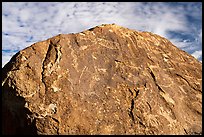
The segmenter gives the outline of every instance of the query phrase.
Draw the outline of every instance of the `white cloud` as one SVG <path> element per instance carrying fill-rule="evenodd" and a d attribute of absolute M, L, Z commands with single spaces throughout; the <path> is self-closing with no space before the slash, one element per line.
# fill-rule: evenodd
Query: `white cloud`
<path fill-rule="evenodd" d="M 192 53 L 192 57 L 193 56 L 196 58 L 201 58 L 202 54 L 202 53 L 201 49 L 200 51 L 196 51 Z"/>
<path fill-rule="evenodd" d="M 192 43 L 188 40 L 182 40 L 178 38 L 175 38 L 171 39 L 171 42 L 179 48 L 182 49 L 189 47 Z"/>
<path fill-rule="evenodd" d="M 12 56 L 16 54 L 16 52 L 11 52 L 7 53 L 4 53 L 3 55 L 2 62 L 2 66 L 3 66 L 10 60 Z"/>
<path fill-rule="evenodd" d="M 28 46 L 32 43 L 39 41 L 44 40 L 60 33 L 76 33 L 101 24 L 115 23 L 128 28 L 143 31 L 149 31 L 158 34 L 167 38 L 180 48 L 192 52 L 201 49 L 202 35 L 202 28 L 190 27 L 186 15 L 190 15 L 197 19 L 201 19 L 201 11 L 197 5 L 192 3 L 184 3 L 188 6 L 173 6 L 167 3 L 158 2 L 160 3 L 125 2 L 79 2 L 81 3 L 73 2 L 39 2 L 41 3 L 33 2 L 26 3 L 24 2 L 8 2 L 10 3 L 3 2 L 2 7 L 2 34 L 3 50 L 20 50 Z M 168 36 L 170 31 L 189 34 L 190 32 L 198 41 L 192 48 L 193 41 L 188 41 L 188 39 L 174 38 Z M 2 52 L 3 66 L 8 60 L 8 55 L 4 51 Z M 197 9 L 190 8 L 192 7 Z"/>
<path fill-rule="evenodd" d="M 200 29 L 199 38 L 199 40 L 202 44 L 202 29 Z"/>

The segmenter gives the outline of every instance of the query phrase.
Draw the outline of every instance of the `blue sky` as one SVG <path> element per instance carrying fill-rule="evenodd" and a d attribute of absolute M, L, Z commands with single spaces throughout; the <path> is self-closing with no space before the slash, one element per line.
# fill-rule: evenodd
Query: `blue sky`
<path fill-rule="evenodd" d="M 145 2 L 147 3 L 139 2 L 63 2 L 3 2 L 2 5 L 2 67 L 9 61 L 14 54 L 36 42 L 44 40 L 59 34 L 77 33 L 101 24 L 110 24 L 115 23 L 121 26 L 139 31 L 148 31 L 162 36 L 170 40 L 177 47 L 189 53 L 202 62 L 202 2 Z"/>

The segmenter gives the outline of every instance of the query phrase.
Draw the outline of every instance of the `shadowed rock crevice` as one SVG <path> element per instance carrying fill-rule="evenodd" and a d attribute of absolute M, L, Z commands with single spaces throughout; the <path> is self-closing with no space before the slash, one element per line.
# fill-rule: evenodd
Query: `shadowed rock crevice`
<path fill-rule="evenodd" d="M 157 86 L 158 90 L 164 93 L 166 92 L 159 86 L 159 85 L 156 80 L 156 78 L 154 74 L 150 68 L 150 74 L 152 77 L 156 86 Z"/>
<path fill-rule="evenodd" d="M 3 98 L 2 99 L 6 101 L 2 102 L 2 117 L 3 115 L 2 124 L 2 130 L 4 135 L 37 135 L 37 130 L 35 120 L 36 119 L 32 120 L 27 117 L 27 115 L 32 115 L 32 114 L 28 109 L 24 107 L 26 102 L 24 98 L 19 96 L 16 96 L 15 93 L 16 88 L 7 87 L 6 89 L 4 86 L 3 90 L 4 91 L 2 94 Z M 11 100 L 16 103 L 14 104 L 13 104 L 8 100 Z"/>
<path fill-rule="evenodd" d="M 22 50 L 12 57 L 9 63 L 6 64 L 2 71 L 2 104 L 3 108 L 2 115 L 3 122 L 2 125 L 4 134 L 49 135 L 71 135 L 88 134 L 92 135 L 101 134 L 109 134 L 147 135 L 151 134 L 156 135 L 181 134 L 202 134 L 202 64 L 193 57 L 179 49 L 166 39 L 158 35 L 148 32 L 140 32 L 119 26 L 115 24 L 104 24 L 76 34 L 61 34 L 40 42 L 38 42 Z"/>
<path fill-rule="evenodd" d="M 133 92 L 130 88 L 129 91 L 130 92 L 132 97 L 131 101 L 131 105 L 129 109 L 129 113 L 128 113 L 134 124 L 135 122 L 135 120 L 133 112 L 135 103 L 135 99 L 137 98 L 139 91 L 140 90 L 136 91 L 135 92 L 135 88 Z"/>

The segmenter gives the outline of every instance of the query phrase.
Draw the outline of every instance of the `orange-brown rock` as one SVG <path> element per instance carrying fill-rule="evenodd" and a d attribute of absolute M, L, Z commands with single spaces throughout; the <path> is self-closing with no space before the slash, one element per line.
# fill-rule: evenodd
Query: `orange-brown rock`
<path fill-rule="evenodd" d="M 202 134 L 202 70 L 201 63 L 189 54 L 179 49 L 166 39 L 150 32 L 140 32 L 121 27 L 114 24 L 103 25 L 75 34 L 61 34 L 44 41 L 38 42 L 23 50 L 17 53 L 3 69 L 2 82 L 2 91 L 3 113 L 2 117 L 4 134 Z"/>

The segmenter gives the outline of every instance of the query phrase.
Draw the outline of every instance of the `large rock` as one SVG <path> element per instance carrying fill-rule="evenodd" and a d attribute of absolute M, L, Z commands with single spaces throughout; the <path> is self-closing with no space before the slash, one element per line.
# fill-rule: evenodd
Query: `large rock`
<path fill-rule="evenodd" d="M 6 134 L 202 134 L 202 68 L 200 62 L 190 55 L 174 46 L 171 42 L 164 38 L 149 32 L 139 32 L 112 24 L 110 25 L 103 25 L 75 34 L 61 34 L 44 41 L 38 42 L 23 50 L 17 53 L 3 69 L 2 81 L 3 111 L 3 133 Z"/>

